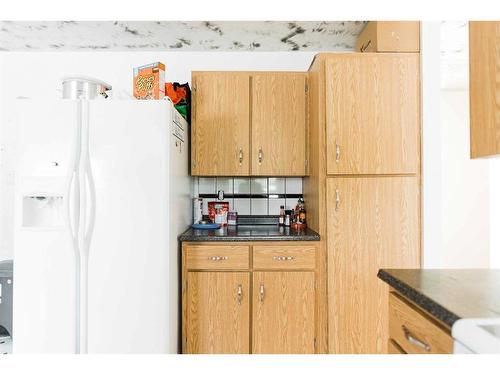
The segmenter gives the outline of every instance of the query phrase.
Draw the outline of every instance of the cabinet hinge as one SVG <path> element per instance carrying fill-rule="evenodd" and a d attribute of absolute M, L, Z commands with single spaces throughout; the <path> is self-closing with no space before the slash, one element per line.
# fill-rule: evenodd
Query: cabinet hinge
<path fill-rule="evenodd" d="M 308 84 L 305 84 L 305 92 L 308 92 Z"/>
<path fill-rule="evenodd" d="M 313 341 L 314 343 L 314 347 L 316 350 L 317 342 L 316 338 L 315 337 Z"/>

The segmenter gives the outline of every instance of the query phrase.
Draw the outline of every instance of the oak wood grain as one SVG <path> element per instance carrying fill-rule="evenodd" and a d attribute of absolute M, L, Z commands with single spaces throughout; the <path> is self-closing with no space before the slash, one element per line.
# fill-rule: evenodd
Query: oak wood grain
<path fill-rule="evenodd" d="M 327 240 L 328 244 L 329 337 L 330 352 L 339 353 L 382 353 L 387 350 L 388 330 L 388 286 L 376 277 L 379 268 L 418 268 L 420 264 L 420 230 L 419 215 L 420 195 L 418 177 L 348 177 L 328 178 L 327 184 L 328 226 Z M 338 191 L 339 201 L 337 208 L 335 202 Z"/>
<path fill-rule="evenodd" d="M 253 272 L 253 330 L 252 339 L 253 353 L 286 354 L 309 354 L 314 353 L 314 333 L 315 329 L 314 322 L 315 303 L 314 278 L 314 272 Z M 264 294 L 260 293 L 262 286 Z"/>
<path fill-rule="evenodd" d="M 186 268 L 192 270 L 196 269 L 201 270 L 245 270 L 249 269 L 250 259 L 250 255 L 249 246 L 241 245 L 222 245 L 218 246 L 202 245 L 190 245 L 185 248 L 186 258 Z"/>
<path fill-rule="evenodd" d="M 420 52 L 420 21 L 369 21 L 356 40 L 355 49 L 358 52 Z"/>
<path fill-rule="evenodd" d="M 469 76 L 470 94 L 470 129 L 471 157 L 475 158 L 496 155 L 500 154 L 500 21 L 475 21 L 469 23 L 469 62 L 470 72 Z"/>
<path fill-rule="evenodd" d="M 453 351 L 453 339 L 450 334 L 450 332 L 437 323 L 432 320 L 397 294 L 393 292 L 389 294 L 389 332 L 390 338 L 396 342 L 404 351 L 410 354 L 451 354 Z M 421 347 L 410 342 L 406 336 L 406 334 L 410 335 L 421 342 L 428 345 L 428 351 Z M 406 328 L 407 332 L 405 335 L 404 328 Z"/>
<path fill-rule="evenodd" d="M 252 74 L 252 112 L 251 134 L 252 152 L 251 169 L 252 175 L 275 176 L 306 176 L 306 77 L 307 73 L 288 73 L 278 72 L 274 74 L 268 72 Z"/>
<path fill-rule="evenodd" d="M 257 246 L 253 246 L 253 270 L 286 270 L 309 269 L 314 270 L 316 262 L 316 245 L 287 245 Z"/>
<path fill-rule="evenodd" d="M 249 330 L 250 304 L 249 298 L 250 294 L 250 277 L 248 272 L 187 272 L 187 300 L 188 306 L 186 328 L 187 334 L 186 353 L 225 353 L 230 354 L 237 353 L 242 354 L 250 352 Z M 241 288 L 241 298 L 237 297 L 239 288 Z"/>
<path fill-rule="evenodd" d="M 193 106 L 191 156 L 192 154 L 191 174 L 195 176 L 248 176 L 250 172 L 250 74 L 246 72 L 192 72 L 193 94 Z M 242 159 L 240 163 L 240 150 Z"/>
<path fill-rule="evenodd" d="M 330 55 L 326 61 L 326 103 L 327 170 L 327 174 L 411 174 L 419 172 L 420 162 L 419 158 L 420 138 L 419 54 L 385 54 L 367 53 L 365 54 L 346 54 Z"/>

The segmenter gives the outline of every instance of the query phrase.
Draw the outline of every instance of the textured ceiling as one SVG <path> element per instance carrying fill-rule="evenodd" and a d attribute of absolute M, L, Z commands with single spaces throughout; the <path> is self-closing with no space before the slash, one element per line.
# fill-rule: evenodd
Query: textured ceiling
<path fill-rule="evenodd" d="M 365 23 L 360 21 L 339 22 L 317 21 L 284 22 L 278 21 L 245 21 L 241 22 L 233 21 L 210 22 L 206 21 L 179 22 L 175 21 L 103 21 L 92 21 L 22 22 L 0 21 L 0 50 L 9 51 L 83 51 L 88 50 L 103 51 L 125 51 L 129 50 L 146 51 L 156 50 L 197 51 L 321 51 L 352 50 L 356 39 Z"/>

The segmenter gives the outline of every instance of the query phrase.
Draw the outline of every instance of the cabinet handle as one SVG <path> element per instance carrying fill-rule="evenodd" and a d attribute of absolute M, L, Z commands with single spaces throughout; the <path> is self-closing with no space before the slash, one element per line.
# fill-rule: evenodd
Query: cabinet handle
<path fill-rule="evenodd" d="M 366 44 L 362 45 L 360 48 L 360 52 L 364 52 L 371 44 L 371 40 L 368 40 Z"/>
<path fill-rule="evenodd" d="M 263 302 L 264 300 L 264 295 L 265 293 L 264 288 L 264 284 L 260 284 L 259 298 L 260 302 Z"/>
<path fill-rule="evenodd" d="M 258 153 L 258 159 L 259 165 L 262 164 L 263 158 L 263 152 L 261 147 L 260 146 Z"/>
<path fill-rule="evenodd" d="M 402 324 L 402 328 L 406 339 L 409 343 L 414 345 L 425 350 L 428 353 L 431 349 L 430 345 L 429 345 L 423 341 L 420 340 L 413 336 L 406 326 Z"/>
<path fill-rule="evenodd" d="M 207 258 L 209 259 L 207 260 L 216 261 L 221 261 L 226 260 L 229 258 L 226 256 L 211 256 Z"/>
<path fill-rule="evenodd" d="M 278 261 L 290 261 L 296 259 L 292 256 L 273 256 L 273 260 Z"/>
<path fill-rule="evenodd" d="M 243 160 L 243 150 L 240 146 L 239 151 L 239 164 L 241 167 Z"/>
<path fill-rule="evenodd" d="M 242 299 L 242 286 L 243 285 L 239 284 L 237 290 L 237 300 L 239 305 L 241 305 Z"/>
<path fill-rule="evenodd" d="M 338 189 L 336 189 L 335 192 L 335 210 L 338 211 L 340 207 L 340 194 Z"/>
<path fill-rule="evenodd" d="M 336 159 L 335 160 L 337 164 L 340 160 L 340 146 L 336 141 L 335 146 L 336 152 L 335 150 L 336 155 Z"/>

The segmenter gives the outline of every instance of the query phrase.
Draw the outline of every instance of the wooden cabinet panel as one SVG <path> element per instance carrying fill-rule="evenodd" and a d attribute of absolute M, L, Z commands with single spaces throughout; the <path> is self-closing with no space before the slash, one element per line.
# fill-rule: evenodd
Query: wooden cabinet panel
<path fill-rule="evenodd" d="M 253 353 L 268 353 L 305 354 L 314 353 L 314 325 L 315 307 L 314 272 L 253 272 Z"/>
<path fill-rule="evenodd" d="M 470 75 L 469 79 L 470 91 L 470 117 L 471 157 L 474 158 L 500 154 L 500 53 L 500 21 L 476 21 L 469 23 L 469 47 Z"/>
<path fill-rule="evenodd" d="M 186 267 L 191 270 L 195 269 L 202 270 L 249 270 L 249 259 L 250 257 L 249 246 L 235 245 L 190 245 L 185 248 L 186 263 Z"/>
<path fill-rule="evenodd" d="M 377 278 L 377 273 L 380 268 L 418 268 L 420 264 L 420 235 L 419 212 L 420 198 L 418 177 L 340 177 L 327 179 L 327 219 L 329 323 L 330 351 L 336 353 L 382 353 L 387 350 L 388 334 L 388 294 L 387 285 Z"/>
<path fill-rule="evenodd" d="M 359 36 L 356 42 L 355 50 L 359 52 L 420 52 L 420 21 L 370 21 L 365 27 Z"/>
<path fill-rule="evenodd" d="M 254 269 L 275 270 L 306 269 L 315 269 L 316 249 L 314 245 L 309 246 L 301 245 L 294 246 L 292 245 L 274 245 L 270 246 L 253 246 L 253 265 Z"/>
<path fill-rule="evenodd" d="M 388 342 L 388 354 L 407 354 L 394 340 L 390 339 Z"/>
<path fill-rule="evenodd" d="M 192 148 L 191 152 L 192 156 L 191 170 L 193 175 L 204 176 L 230 176 L 249 175 L 250 171 L 250 74 L 243 72 L 192 72 L 193 90 Z"/>
<path fill-rule="evenodd" d="M 187 315 L 186 328 L 187 334 L 186 353 L 250 353 L 249 328 L 250 305 L 249 300 L 249 273 L 245 272 L 187 272 Z"/>
<path fill-rule="evenodd" d="M 451 354 L 453 351 L 453 340 L 450 333 L 432 321 L 422 313 L 405 301 L 395 293 L 389 293 L 389 333 L 391 338 L 406 352 L 412 354 Z"/>
<path fill-rule="evenodd" d="M 419 172 L 420 127 L 419 112 L 419 54 L 367 54 L 346 54 L 332 55 L 325 61 L 326 77 L 326 92 L 327 174 L 403 174 Z"/>
<path fill-rule="evenodd" d="M 252 175 L 261 175 L 268 176 L 279 175 L 283 176 L 306 175 L 306 73 L 272 73 L 252 74 L 252 160 L 251 165 Z"/>

